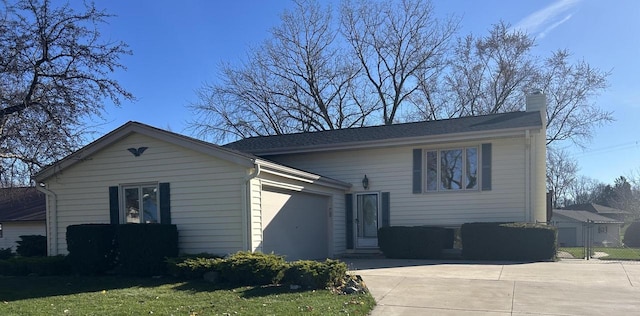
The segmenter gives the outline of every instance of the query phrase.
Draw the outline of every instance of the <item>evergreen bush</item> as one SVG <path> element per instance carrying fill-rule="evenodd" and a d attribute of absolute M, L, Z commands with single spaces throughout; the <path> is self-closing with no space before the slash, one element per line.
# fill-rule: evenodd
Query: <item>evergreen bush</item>
<path fill-rule="evenodd" d="M 462 254 L 465 259 L 476 260 L 505 260 L 528 261 L 538 261 L 555 260 L 557 248 L 557 232 L 555 227 L 542 224 L 520 223 L 467 223 L 462 225 L 461 230 L 463 248 Z"/>
<path fill-rule="evenodd" d="M 433 259 L 441 257 L 443 248 L 445 247 L 449 240 L 446 228 L 437 227 L 415 226 L 390 226 L 380 228 L 378 232 L 378 244 L 380 249 L 387 258 L 410 259 Z"/>
<path fill-rule="evenodd" d="M 16 253 L 24 257 L 41 257 L 47 255 L 46 244 L 47 246 L 47 240 L 45 236 L 39 235 L 23 235 L 19 236 L 21 240 L 17 241 L 18 245 L 16 249 Z"/>
<path fill-rule="evenodd" d="M 627 228 L 625 232 L 623 242 L 625 246 L 632 247 L 640 247 L 640 221 L 638 221 L 630 224 Z"/>
<path fill-rule="evenodd" d="M 82 224 L 80 225 L 72 225 L 67 227 L 66 238 L 69 261 L 75 273 L 86 275 L 102 274 L 114 268 L 116 261 L 116 241 L 115 237 L 116 229 L 116 225 L 104 224 Z"/>

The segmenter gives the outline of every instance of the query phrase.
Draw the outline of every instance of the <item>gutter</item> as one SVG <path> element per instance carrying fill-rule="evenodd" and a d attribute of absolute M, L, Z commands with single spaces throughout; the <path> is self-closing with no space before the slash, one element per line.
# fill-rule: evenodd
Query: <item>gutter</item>
<path fill-rule="evenodd" d="M 52 191 L 48 189 L 42 185 L 35 185 L 36 189 L 41 192 L 45 194 L 53 199 L 53 201 L 49 201 L 47 198 L 47 206 L 46 219 L 47 225 L 46 229 L 48 245 L 48 255 L 53 256 L 58 255 L 58 244 L 57 239 L 58 235 L 57 208 L 57 195 Z"/>
<path fill-rule="evenodd" d="M 252 246 L 251 229 L 251 187 L 250 182 L 261 174 L 261 166 L 256 162 L 254 162 L 254 171 L 250 174 L 246 176 L 243 180 L 241 188 L 241 196 L 243 196 L 242 203 L 242 226 L 243 246 L 244 250 L 253 252 Z"/>

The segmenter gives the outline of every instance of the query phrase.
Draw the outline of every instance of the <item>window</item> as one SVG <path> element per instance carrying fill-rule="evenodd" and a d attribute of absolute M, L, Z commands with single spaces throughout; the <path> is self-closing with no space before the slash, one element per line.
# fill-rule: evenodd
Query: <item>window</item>
<path fill-rule="evenodd" d="M 426 192 L 472 190 L 478 190 L 478 147 L 466 147 L 464 148 L 458 148 L 442 150 L 426 150 L 426 171 L 425 175 L 426 179 Z"/>
<path fill-rule="evenodd" d="M 154 184 L 152 185 L 126 186 L 123 189 L 124 218 L 126 219 L 126 223 L 159 223 L 159 216 L 158 207 L 159 203 L 158 186 Z"/>
<path fill-rule="evenodd" d="M 598 225 L 598 233 L 605 233 L 606 235 L 607 231 L 607 226 L 605 225 Z"/>

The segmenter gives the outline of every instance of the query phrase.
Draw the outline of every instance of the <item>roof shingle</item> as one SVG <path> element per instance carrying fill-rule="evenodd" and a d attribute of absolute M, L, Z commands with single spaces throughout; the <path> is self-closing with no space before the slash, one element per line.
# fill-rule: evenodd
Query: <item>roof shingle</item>
<path fill-rule="evenodd" d="M 418 137 L 434 137 L 443 135 L 493 131 L 500 130 L 531 128 L 540 128 L 542 124 L 540 113 L 535 111 L 532 112 L 514 112 L 431 121 L 344 129 L 268 136 L 260 136 L 247 138 L 224 145 L 223 147 L 256 154 L 287 149 L 328 147 L 342 144 L 357 143 L 373 143 L 383 140 L 396 140 Z"/>
<path fill-rule="evenodd" d="M 35 187 L 21 187 L 19 188 L 4 188 L 0 189 L 0 222 L 29 221 L 44 221 L 46 218 L 46 204 L 45 195 L 37 190 Z"/>

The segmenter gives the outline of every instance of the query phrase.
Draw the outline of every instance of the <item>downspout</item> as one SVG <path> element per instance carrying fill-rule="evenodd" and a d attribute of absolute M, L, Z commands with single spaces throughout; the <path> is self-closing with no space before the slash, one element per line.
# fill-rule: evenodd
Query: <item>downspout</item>
<path fill-rule="evenodd" d="M 533 217 L 531 203 L 532 196 L 531 173 L 532 164 L 531 153 L 531 137 L 530 130 L 527 129 L 525 132 L 525 215 L 525 222 L 530 222 Z"/>
<path fill-rule="evenodd" d="M 260 164 L 254 163 L 254 171 L 250 174 L 245 177 L 242 184 L 241 193 L 244 197 L 242 203 L 242 226 L 243 244 L 244 250 L 249 251 L 253 251 L 252 247 L 251 228 L 251 214 L 252 210 L 251 205 L 251 186 L 250 181 L 257 177 L 258 177 L 261 171 Z"/>
<path fill-rule="evenodd" d="M 45 194 L 53 199 L 53 201 L 49 201 L 47 198 L 47 209 L 46 216 L 47 222 L 46 229 L 48 244 L 48 255 L 53 256 L 58 255 L 57 228 L 58 225 L 57 220 L 57 195 L 52 191 L 46 188 L 42 185 L 36 185 L 36 189 L 41 192 Z"/>

